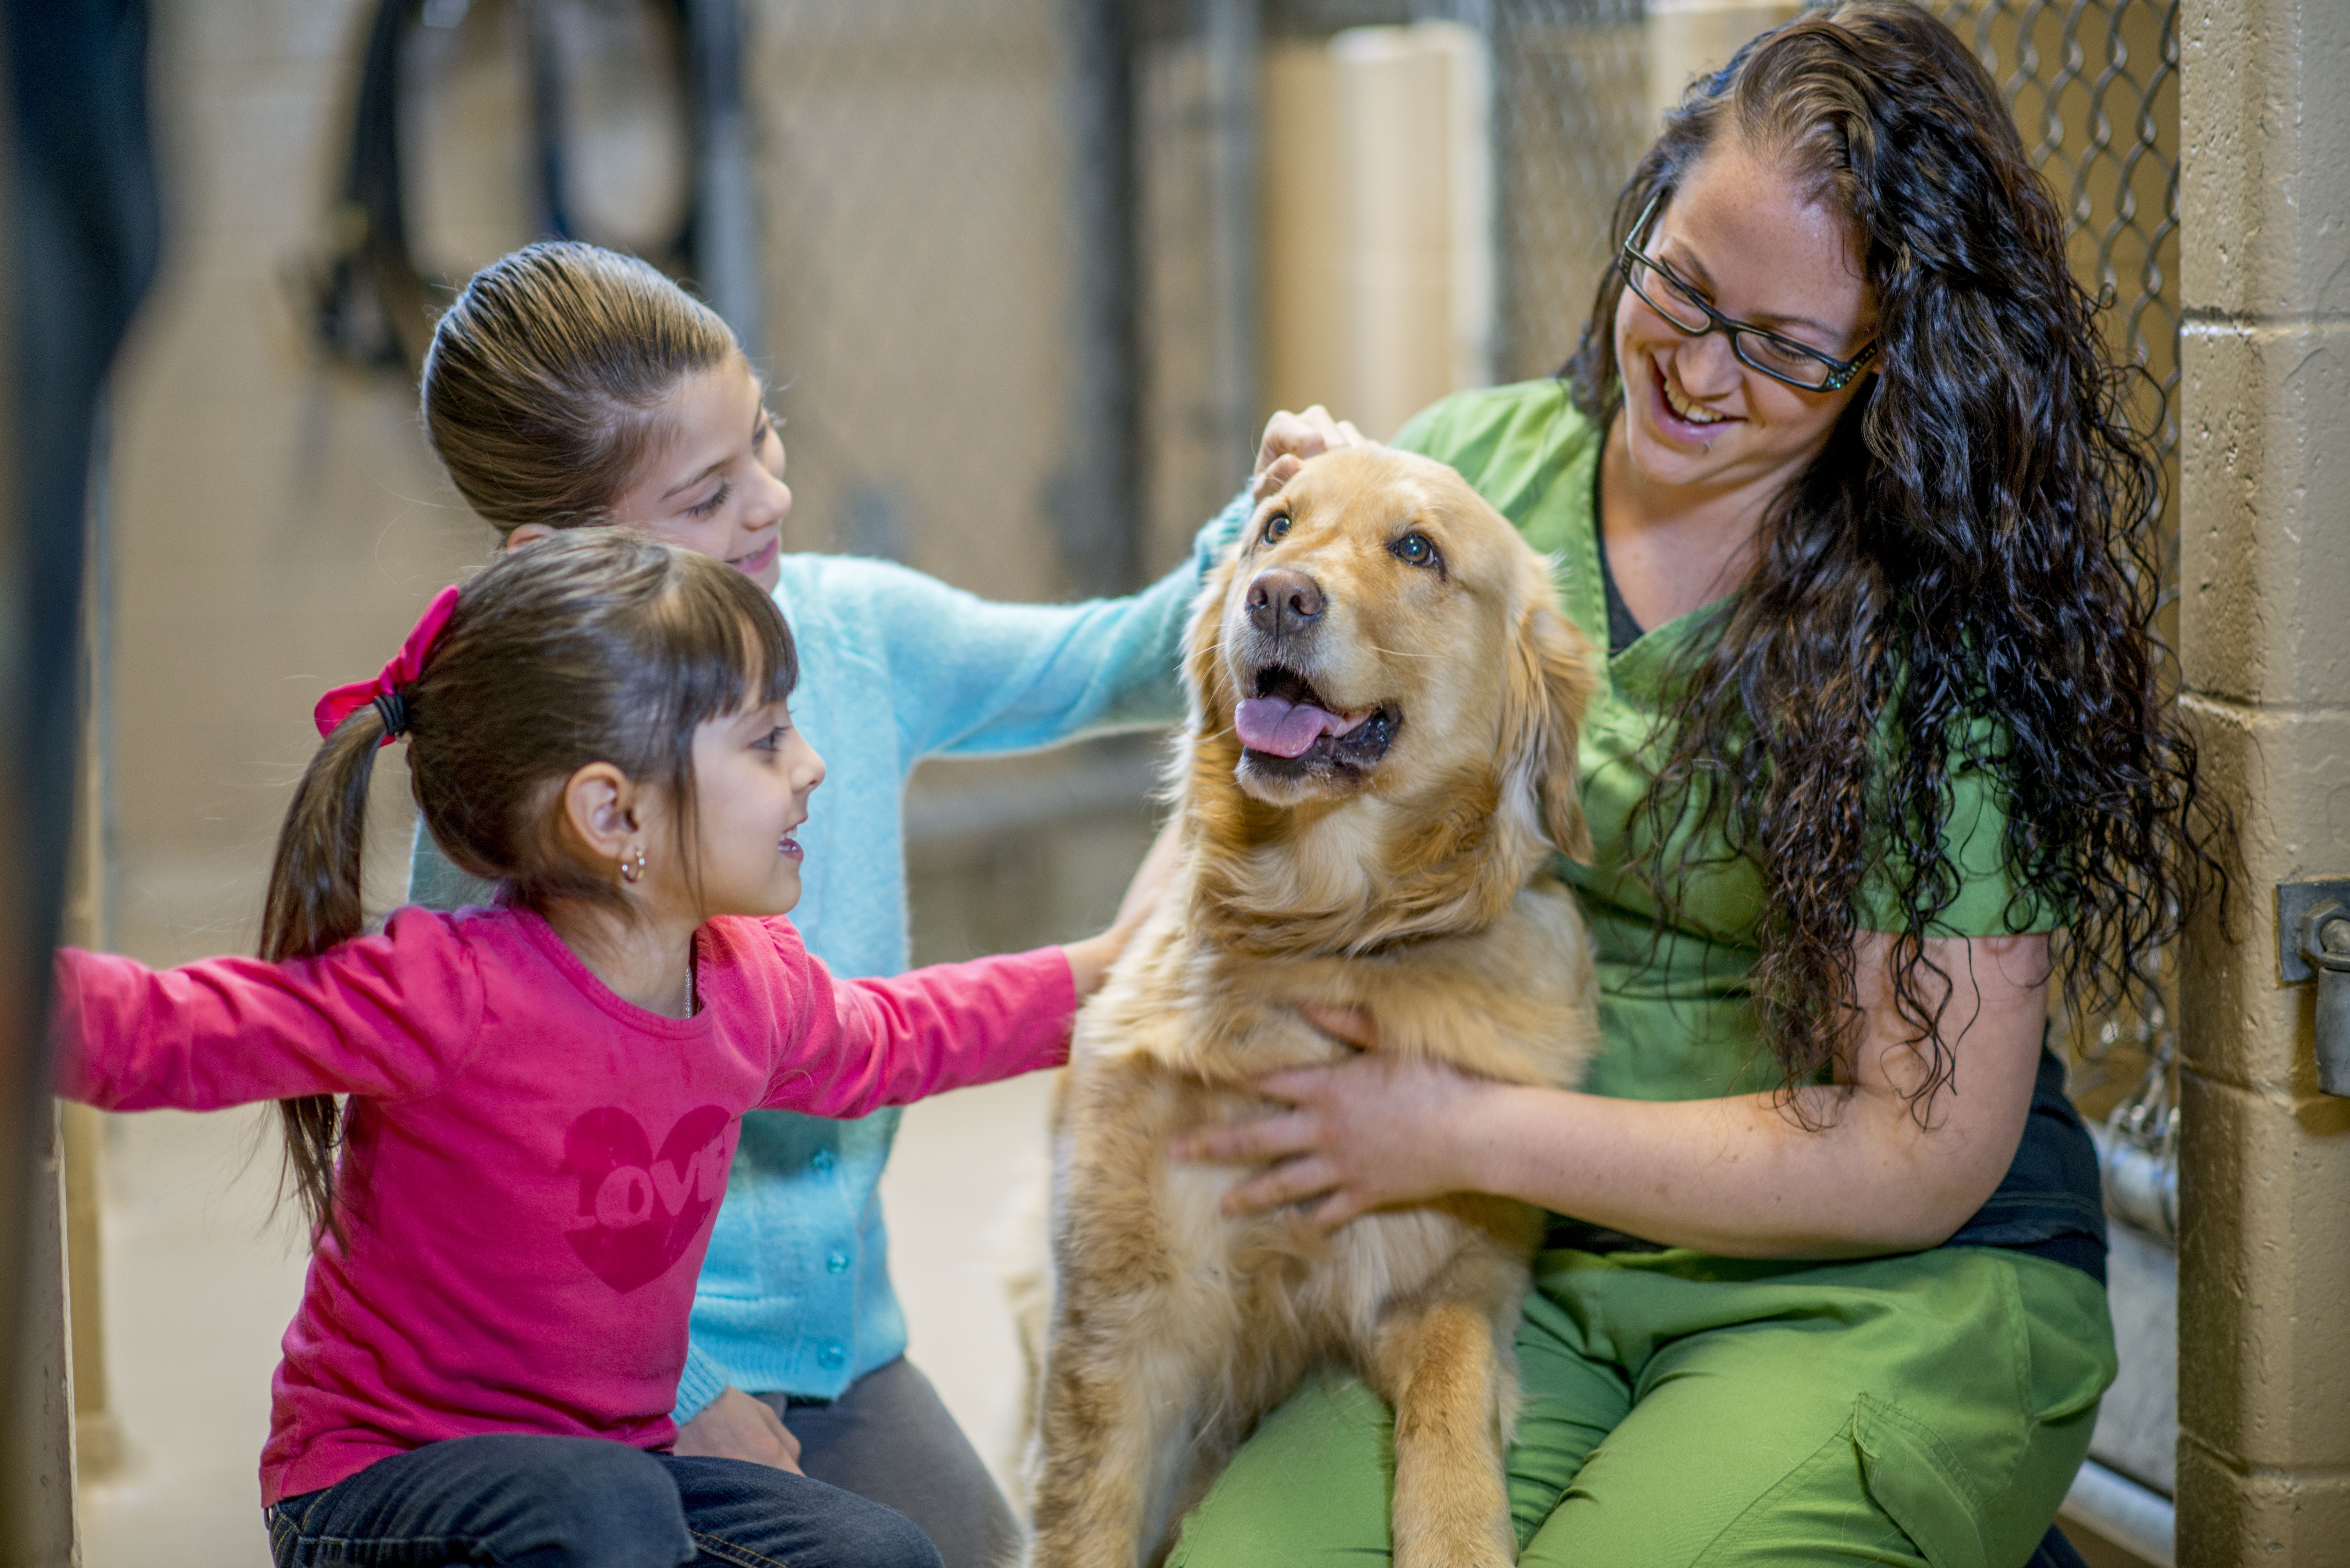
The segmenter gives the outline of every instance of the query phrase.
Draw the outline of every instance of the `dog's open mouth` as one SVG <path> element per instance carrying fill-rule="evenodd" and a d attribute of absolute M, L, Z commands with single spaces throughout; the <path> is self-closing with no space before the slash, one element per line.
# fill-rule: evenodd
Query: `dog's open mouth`
<path fill-rule="evenodd" d="M 1374 764 L 1387 753 L 1400 720 L 1394 707 L 1384 704 L 1347 714 L 1326 704 L 1305 678 L 1282 666 L 1270 664 L 1257 672 L 1255 696 L 1240 701 L 1235 709 L 1234 725 L 1244 747 L 1260 762 L 1305 767 L 1321 763 L 1360 768 Z"/>

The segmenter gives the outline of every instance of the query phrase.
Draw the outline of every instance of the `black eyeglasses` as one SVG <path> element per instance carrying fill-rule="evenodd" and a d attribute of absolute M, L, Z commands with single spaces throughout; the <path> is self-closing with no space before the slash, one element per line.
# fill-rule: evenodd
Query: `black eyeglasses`
<path fill-rule="evenodd" d="M 1719 330 L 1726 335 L 1739 361 L 1781 382 L 1804 390 L 1833 391 L 1842 389 L 1879 353 L 1874 340 L 1851 359 L 1842 360 L 1752 324 L 1738 321 L 1721 314 L 1665 266 L 1638 248 L 1665 196 L 1660 189 L 1644 210 L 1620 251 L 1619 265 L 1627 286 L 1647 305 L 1679 332 L 1694 338 Z"/>

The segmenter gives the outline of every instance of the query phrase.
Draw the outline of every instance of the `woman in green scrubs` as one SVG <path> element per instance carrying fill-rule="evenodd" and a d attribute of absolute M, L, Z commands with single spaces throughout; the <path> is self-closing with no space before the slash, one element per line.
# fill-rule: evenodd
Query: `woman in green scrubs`
<path fill-rule="evenodd" d="M 1825 1563 L 2022 1564 L 2051 1525 L 2114 1372 L 2095 1158 L 2044 1040 L 2053 986 L 2084 1007 L 2107 1002 L 2217 875 L 2194 806 L 2194 757 L 2156 688 L 2156 471 L 2086 298 L 2068 273 L 2061 220 L 1989 75 L 1942 26 L 1911 5 L 1835 5 L 1760 38 L 1683 99 L 1617 204 L 1620 257 L 1565 376 L 1450 399 L 1412 421 L 1397 441 L 1452 463 L 1558 564 L 1561 606 L 1608 656 L 1580 750 L 1596 858 L 1572 868 L 1598 949 L 1604 1048 L 1579 1093 L 1505 1086 L 1379 1055 L 1266 1081 L 1284 1112 L 1191 1139 L 1189 1157 L 1246 1167 L 1228 1206 L 1307 1205 L 1323 1223 L 1459 1189 L 1514 1196 L 1556 1214 L 1515 1345 L 1525 1394 L 1507 1465 L 1522 1561 L 1544 1564 Z M 1171 1561 L 1193 1568 L 1386 1562 L 1391 1452 L 1387 1408 L 1357 1380 L 1314 1381 L 1266 1421 L 1183 1527 Z M 1378 1020 L 1336 1014 L 1324 1026 L 1375 1045 Z"/>

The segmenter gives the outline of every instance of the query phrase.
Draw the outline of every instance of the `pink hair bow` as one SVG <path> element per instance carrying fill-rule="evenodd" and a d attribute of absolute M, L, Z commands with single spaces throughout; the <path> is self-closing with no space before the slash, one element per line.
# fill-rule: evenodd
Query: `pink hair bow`
<path fill-rule="evenodd" d="M 330 735 L 346 719 L 360 709 L 374 704 L 382 712 L 387 729 L 381 743 L 387 745 L 408 728 L 400 689 L 418 680 L 433 646 L 458 604 L 459 589 L 452 585 L 441 590 L 432 599 L 390 662 L 371 680 L 335 687 L 320 698 L 314 711 L 314 720 L 322 737 Z"/>

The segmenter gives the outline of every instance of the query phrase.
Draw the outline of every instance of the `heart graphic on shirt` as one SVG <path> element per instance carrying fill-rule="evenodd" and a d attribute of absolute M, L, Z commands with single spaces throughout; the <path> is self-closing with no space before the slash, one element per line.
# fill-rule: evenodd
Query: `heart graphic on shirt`
<path fill-rule="evenodd" d="M 578 1214 L 564 1227 L 571 1245 L 592 1272 L 618 1292 L 629 1293 L 668 1272 L 700 1234 L 723 1193 L 729 1158 L 724 1138 L 733 1119 L 723 1107 L 704 1105 L 681 1116 L 655 1156 L 649 1137 L 634 1116 L 617 1106 L 598 1107 L 580 1116 L 567 1132 L 563 1170 L 578 1178 Z"/>

